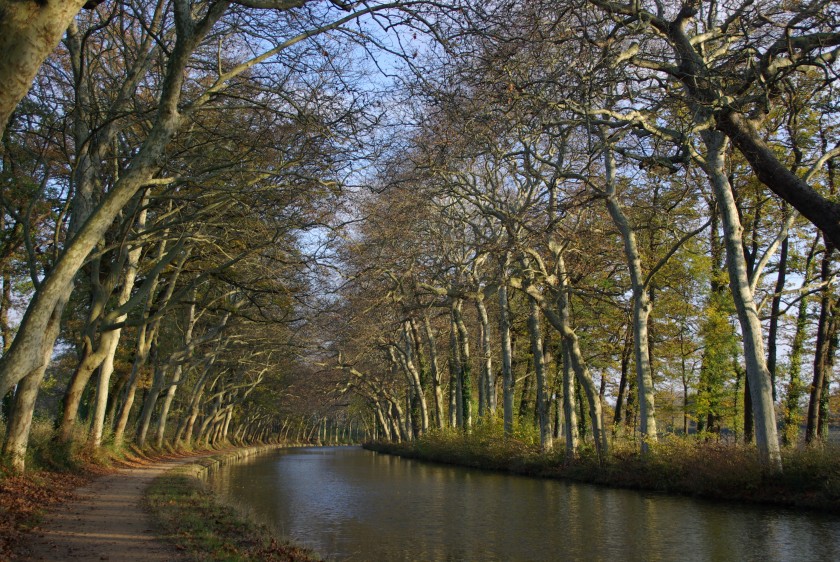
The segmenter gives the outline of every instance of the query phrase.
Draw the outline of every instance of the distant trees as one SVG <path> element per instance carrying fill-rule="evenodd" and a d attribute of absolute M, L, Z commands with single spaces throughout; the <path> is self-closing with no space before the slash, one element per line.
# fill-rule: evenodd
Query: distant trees
<path fill-rule="evenodd" d="M 448 425 L 463 430 L 500 418 L 506 437 L 535 432 L 544 450 L 563 440 L 568 456 L 587 445 L 606 455 L 613 439 L 630 438 L 644 451 L 666 430 L 753 441 L 771 470 L 780 470 L 779 419 L 785 445 L 797 443 L 801 420 L 809 443 L 826 433 L 839 326 L 835 250 L 840 239 L 836 176 L 840 16 L 833 2 L 783 3 L 774 0 L 665 3 L 590 1 L 350 3 L 312 0 L 176 2 L 74 2 L 0 2 L 0 45 L 10 41 L 0 74 L 13 73 L 1 97 L 0 265 L 2 269 L 0 389 L 8 416 L 3 455 L 21 469 L 37 397 L 45 377 L 58 377 L 64 391 L 56 438 L 61 442 L 187 442 L 220 440 L 227 435 L 262 435 L 279 424 L 285 434 L 323 438 L 338 418 L 324 403 L 337 404 L 389 439 L 409 439 Z M 286 352 L 305 335 L 313 373 L 305 401 L 317 414 L 296 411 L 280 423 L 263 389 L 279 385 L 276 369 L 302 369 Z M 377 70 L 400 75 L 408 103 L 378 96 L 357 62 L 376 48 L 388 54 Z M 25 54 L 14 38 L 31 35 L 39 21 L 48 26 Z M 48 370 L 57 348 L 73 373 Z M 244 413 L 242 403 L 260 396 L 260 411 Z M 371 188 L 347 194 L 346 184 Z M 429 27 L 433 41 L 416 35 Z"/>
<path fill-rule="evenodd" d="M 106 440 L 147 442 L 153 431 L 160 444 L 174 403 L 183 418 L 175 436 L 181 440 L 220 438 L 256 385 L 279 374 L 276 366 L 286 362 L 289 323 L 300 322 L 300 301 L 307 292 L 306 257 L 300 250 L 306 232 L 329 224 L 341 186 L 338 177 L 342 152 L 357 147 L 366 126 L 359 117 L 365 106 L 347 87 L 350 81 L 344 67 L 351 64 L 336 35 L 335 52 L 313 40 L 383 6 L 352 6 L 306 1 L 194 3 L 182 0 L 171 3 L 106 2 L 73 18 L 83 3 L 62 3 L 61 10 L 34 2 L 3 3 L 1 26 L 19 25 L 24 8 L 49 18 L 57 34 L 54 43 L 38 51 L 46 61 L 31 93 L 15 109 L 4 134 L 2 199 L 6 348 L 0 361 L 0 394 L 13 393 L 2 454 L 18 470 L 23 466 L 36 399 L 58 340 L 79 359 L 68 385 L 59 414 L 59 441 L 78 440 L 80 432 L 96 448 Z M 257 325 L 265 326 L 265 333 L 251 344 L 275 348 L 262 363 L 229 365 L 231 354 L 244 354 L 238 342 Z M 13 336 L 9 316 L 18 283 L 24 307 Z M 64 29 L 68 29 L 60 48 L 47 58 Z M 261 17 L 243 22 L 254 9 Z M 12 49 L 3 62 L 15 63 Z"/>
<path fill-rule="evenodd" d="M 810 291 L 836 296 L 837 285 L 828 268 L 816 284 L 809 273 L 817 251 L 831 263 L 838 220 L 832 197 L 838 149 L 820 131 L 836 128 L 836 106 L 825 96 L 836 96 L 838 13 L 829 2 L 784 6 L 774 2 L 685 2 L 678 6 L 593 1 L 581 4 L 547 1 L 520 6 L 497 3 L 466 7 L 464 22 L 442 19 L 440 35 L 459 39 L 445 45 L 444 65 L 431 58 L 416 83 L 425 96 L 416 113 L 425 116 L 399 166 L 384 167 L 376 188 L 390 190 L 373 196 L 390 220 L 357 232 L 353 245 L 357 249 L 398 229 L 413 240 L 411 261 L 388 273 L 394 282 L 437 298 L 436 307 L 477 294 L 499 320 L 490 355 L 501 368 L 505 429 L 514 432 L 514 392 L 528 396 L 530 384 L 514 385 L 535 375 L 535 416 L 546 449 L 562 418 L 567 428 L 576 425 L 572 412 L 591 417 L 595 446 L 605 451 L 608 441 L 603 410 L 615 404 L 615 420 L 628 419 L 639 431 L 643 448 L 661 433 L 654 407 L 656 393 L 681 386 L 684 431 L 731 432 L 757 444 L 762 461 L 773 470 L 781 469 L 775 407 L 787 395 L 787 431 L 793 431 L 801 394 L 799 379 L 805 315 L 799 315 L 790 361 L 779 357 L 781 325 L 794 326 L 787 310 L 813 310 Z M 810 413 L 815 418 L 830 388 L 820 376 L 837 352 L 829 343 L 834 296 L 822 301 L 819 326 L 809 323 L 817 343 Z M 431 208 L 450 234 L 446 252 L 428 245 L 436 237 L 394 207 L 409 185 L 425 200 L 424 223 Z M 460 332 L 486 333 L 482 314 L 451 328 L 450 384 L 459 392 L 475 392 L 480 405 L 489 392 L 482 384 L 468 391 L 457 374 Z M 540 344 L 542 315 L 557 332 L 561 345 L 549 349 Z M 450 283 L 417 282 L 413 279 L 458 274 Z M 546 396 L 557 395 L 557 416 L 546 415 Z M 813 224 L 805 224 L 774 196 L 780 197 Z M 801 283 L 790 284 L 807 253 Z M 785 391 L 780 374 L 789 368 L 793 380 Z M 388 262 L 373 261 L 370 272 L 389 267 Z M 825 235 L 825 244 L 814 243 L 816 227 Z M 528 410 L 520 412 L 519 424 L 530 425 Z M 562 373 L 575 372 L 577 389 Z M 567 446 L 573 455 L 574 436 L 567 432 Z M 513 360 L 527 348 L 528 361 Z M 586 396 L 586 403 L 573 401 L 577 392 Z"/>

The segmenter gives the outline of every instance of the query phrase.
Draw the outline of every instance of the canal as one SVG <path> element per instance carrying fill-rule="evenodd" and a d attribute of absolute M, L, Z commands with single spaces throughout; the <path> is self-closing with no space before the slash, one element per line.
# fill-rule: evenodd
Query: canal
<path fill-rule="evenodd" d="M 285 449 L 233 462 L 214 470 L 207 476 L 210 487 L 250 513 L 253 517 L 331 560 L 474 560 L 478 561 L 595 560 L 758 560 L 840 560 L 840 517 L 783 509 L 729 504 L 488 472 L 410 460 L 347 447 Z"/>

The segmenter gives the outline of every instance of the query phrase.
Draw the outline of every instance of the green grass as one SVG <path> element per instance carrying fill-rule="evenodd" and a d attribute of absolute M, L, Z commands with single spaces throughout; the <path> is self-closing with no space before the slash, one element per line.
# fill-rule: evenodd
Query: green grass
<path fill-rule="evenodd" d="M 201 481 L 188 473 L 185 469 L 175 469 L 156 479 L 146 492 L 147 504 L 163 534 L 175 543 L 176 547 L 197 560 L 212 561 L 307 561 L 320 560 L 311 552 L 286 542 L 278 541 L 270 529 L 245 519 L 235 508 L 220 503 Z"/>
<path fill-rule="evenodd" d="M 799 507 L 840 513 L 840 447 L 828 445 L 820 447 L 785 450 L 783 454 L 784 471 L 780 474 L 769 474 L 762 468 L 754 446 L 732 445 L 675 436 L 667 436 L 651 446 L 650 452 L 643 457 L 632 443 L 613 442 L 611 454 L 600 462 L 592 449 L 583 446 L 575 459 L 566 459 L 562 443 L 556 443 L 554 451 L 542 454 L 532 435 L 520 432 L 509 438 L 504 437 L 500 423 L 481 423 L 468 434 L 452 430 L 435 431 L 412 443 L 371 443 L 367 448 L 381 452 L 425 460 L 540 477 L 565 479 L 609 486 L 680 494 L 706 498 Z"/>

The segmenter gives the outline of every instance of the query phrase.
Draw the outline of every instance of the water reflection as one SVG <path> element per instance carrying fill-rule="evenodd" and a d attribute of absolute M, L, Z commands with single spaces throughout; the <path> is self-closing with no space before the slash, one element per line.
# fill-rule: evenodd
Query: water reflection
<path fill-rule="evenodd" d="M 440 465 L 427 464 L 351 448 L 286 449 L 222 467 L 210 476 L 211 486 L 251 510 L 254 516 L 277 527 L 280 531 L 333 559 L 360 560 L 702 560 L 840 560 L 840 518 L 792 511 L 703 502 L 690 499 L 512 476 Z"/>

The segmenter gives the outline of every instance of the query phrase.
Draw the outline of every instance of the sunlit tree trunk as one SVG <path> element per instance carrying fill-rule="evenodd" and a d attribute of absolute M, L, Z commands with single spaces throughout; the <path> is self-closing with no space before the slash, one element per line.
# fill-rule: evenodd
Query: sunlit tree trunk
<path fill-rule="evenodd" d="M 425 434 L 431 426 L 431 417 L 426 396 L 428 386 L 429 372 L 423 346 L 415 318 L 411 318 L 407 321 L 406 346 L 406 353 L 415 358 L 417 366 L 416 370 L 417 379 L 416 383 L 417 385 L 423 421 L 422 429 Z M 334 427 L 338 428 L 338 424 Z"/>
<path fill-rule="evenodd" d="M 392 433 L 398 441 L 406 441 L 409 437 L 406 428 L 406 422 L 403 409 L 400 405 L 398 400 L 389 399 L 389 405 L 390 417 L 393 431 Z"/>
<path fill-rule="evenodd" d="M 390 425 L 386 419 L 382 406 L 377 402 L 375 406 L 375 413 L 378 424 L 384 434 L 385 441 L 393 441 Z"/>
<path fill-rule="evenodd" d="M 0 60 L 0 100 L 0 138 L 3 133 L 11 115 L 19 103 L 28 92 L 39 69 L 47 57 L 55 50 L 65 31 L 71 22 L 88 0 L 37 1 L 33 0 L 1 0 L 0 5 L 0 53 L 4 53 Z"/>
<path fill-rule="evenodd" d="M 455 305 L 454 302 L 450 308 L 450 342 L 449 365 L 450 378 L 449 393 L 449 407 L 450 427 L 463 427 L 463 406 L 461 386 L 461 364 L 460 345 L 458 339 L 458 332 L 455 322 L 453 309 Z"/>
<path fill-rule="evenodd" d="M 93 447 L 97 447 L 101 445 L 105 424 L 108 402 L 110 380 L 114 370 L 114 360 L 122 329 L 119 328 L 109 331 L 110 339 L 107 343 L 105 358 L 101 364 L 97 388 L 96 401 L 90 437 L 90 442 Z M 117 299 L 117 308 L 122 307 L 129 302 L 137 277 L 143 246 L 139 244 L 128 253 L 123 285 Z M 144 195 L 140 202 L 141 211 L 138 216 L 137 229 L 138 234 L 144 233 L 146 227 L 148 195 Z M 106 322 L 123 323 L 127 318 L 127 314 L 115 315 L 111 314 L 106 318 Z M 151 283 L 156 286 L 156 282 Z"/>
<path fill-rule="evenodd" d="M 537 392 L 536 401 L 536 411 L 539 422 L 541 450 L 550 451 L 553 445 L 552 441 L 551 426 L 549 411 L 549 398 L 547 384 L 546 366 L 543 345 L 543 339 L 540 324 L 540 311 L 537 301 L 532 297 L 528 297 L 529 304 L 528 328 L 531 341 L 531 349 L 536 379 Z"/>
<path fill-rule="evenodd" d="M 418 436 L 428 431 L 429 419 L 427 405 L 418 370 L 413 358 L 412 337 L 411 331 L 407 321 L 403 324 L 403 335 L 404 347 L 400 348 L 395 344 L 388 347 L 389 356 L 394 366 L 404 373 L 411 389 L 410 405 L 413 428 L 413 433 Z"/>
<path fill-rule="evenodd" d="M 606 175 L 605 197 L 609 213 L 621 236 L 630 277 L 633 297 L 633 322 L 634 354 L 639 401 L 642 442 L 642 452 L 647 451 L 648 443 L 657 441 L 653 383 L 649 347 L 648 325 L 652 306 L 650 299 L 649 289 L 642 270 L 641 258 L 635 234 L 617 198 L 616 190 L 615 163 L 611 149 L 605 149 L 604 154 Z"/>
<path fill-rule="evenodd" d="M 42 350 L 43 354 L 40 361 L 40 366 L 19 382 L 16 389 L 13 401 L 11 417 L 7 424 L 5 437 L 2 452 L 3 456 L 14 471 L 21 472 L 25 469 L 25 461 L 32 421 L 34 413 L 36 398 L 48 364 L 52 350 L 52 346 L 45 346 Z M 44 336 L 45 340 L 54 342 L 58 336 L 61 319 L 59 314 L 52 317 L 46 328 L 47 332 Z M 63 310 L 66 305 L 66 300 L 61 300 L 57 303 L 56 312 Z"/>
<path fill-rule="evenodd" d="M 492 364 L 492 348 L 490 331 L 489 326 L 489 319 L 486 307 L 483 301 L 483 296 L 479 294 L 475 302 L 476 308 L 478 315 L 480 332 L 479 336 L 481 343 L 481 366 L 480 381 L 481 395 L 479 415 L 483 416 L 489 413 L 491 415 L 495 414 L 496 408 L 496 392 Z M 481 408 L 483 402 L 484 409 Z"/>
<path fill-rule="evenodd" d="M 183 370 L 183 364 L 178 364 L 175 369 L 171 383 L 166 392 L 162 406 L 156 431 L 155 440 L 156 447 L 160 448 L 163 443 L 167 423 L 170 410 L 177 388 L 180 383 Z M 193 336 L 193 331 L 196 321 L 195 308 L 195 293 L 193 290 L 188 298 L 190 304 L 187 310 L 186 327 L 184 337 L 184 343 L 187 348 L 191 347 Z"/>
<path fill-rule="evenodd" d="M 471 359 L 469 345 L 469 335 L 462 316 L 461 307 L 462 302 L 458 301 L 457 305 L 452 307 L 453 315 L 453 321 L 457 331 L 457 341 L 459 349 L 460 362 L 459 384 L 461 405 L 460 410 L 462 413 L 462 427 L 467 430 L 472 426 L 472 413 L 471 392 L 472 388 L 471 377 Z"/>
<path fill-rule="evenodd" d="M 429 350 L 431 375 L 433 390 L 434 408 L 435 406 L 434 417 L 435 428 L 443 428 L 444 422 L 443 399 L 442 393 L 441 376 L 439 365 L 437 346 L 435 338 L 428 315 L 424 314 L 423 318 L 424 322 L 424 331 L 425 337 Z"/>
<path fill-rule="evenodd" d="M 531 297 L 537 299 L 546 318 L 552 326 L 562 336 L 564 353 L 587 399 L 595 446 L 599 458 L 603 459 L 608 454 L 609 446 L 598 389 L 593 381 L 580 348 L 578 336 L 572 327 L 569 306 L 569 285 L 568 274 L 562 254 L 558 253 L 555 257 L 557 262 L 557 286 L 550 286 L 552 301 L 548 300 L 537 287 L 519 282 L 519 286 Z"/>
<path fill-rule="evenodd" d="M 93 342 L 88 337 L 83 346 L 82 357 L 72 375 L 62 401 L 61 416 L 57 433 L 58 441 L 67 442 L 71 440 L 76 423 L 79 409 L 84 392 L 93 373 L 101 364 L 111 344 L 114 334 L 105 332 L 101 337 L 96 349 L 92 349 Z"/>
<path fill-rule="evenodd" d="M 140 380 L 142 370 L 148 360 L 154 341 L 154 336 L 148 337 L 145 332 L 141 327 L 137 347 L 128 384 L 125 390 L 125 396 L 115 422 L 114 429 L 114 442 L 118 447 L 122 445 L 124 437 Z"/>
<path fill-rule="evenodd" d="M 119 446 L 122 444 L 142 371 L 152 351 L 157 344 L 161 317 L 151 318 L 152 305 L 156 307 L 158 311 L 165 309 L 168 305 L 174 293 L 178 279 L 188 255 L 183 253 L 168 280 L 163 295 L 159 296 L 159 301 L 155 300 L 159 276 L 161 272 L 158 268 L 149 276 L 153 277 L 148 281 L 149 288 L 143 312 L 146 322 L 138 328 L 137 349 L 122 407 L 115 423 L 114 436 L 114 443 Z M 147 396 L 147 400 L 156 400 L 160 387 L 160 381 L 156 380 Z M 166 240 L 160 243 L 158 253 L 158 266 L 163 265 L 166 251 Z M 156 368 L 155 377 L 163 376 Z M 154 394 L 154 399 L 149 397 Z"/>
<path fill-rule="evenodd" d="M 608 453 L 608 438 L 603 418 L 603 414 L 598 392 L 589 372 L 579 346 L 578 338 L 571 326 L 568 298 L 568 277 L 563 256 L 558 255 L 558 275 L 560 282 L 556 296 L 557 314 L 551 324 L 559 331 L 565 342 L 564 350 L 568 356 L 571 365 L 587 399 L 593 432 L 593 436 L 596 450 L 602 460 Z M 547 315 L 550 321 L 552 316 Z"/>
<path fill-rule="evenodd" d="M 735 303 L 741 328 L 746 366 L 746 374 L 752 399 L 755 423 L 756 440 L 762 462 L 772 470 L 781 471 L 781 459 L 769 373 L 766 366 L 761 323 L 754 300 L 743 250 L 742 231 L 738 210 L 726 172 L 724 153 L 726 146 L 723 134 L 715 131 L 703 131 L 702 136 L 708 151 L 704 165 L 713 187 L 719 207 L 724 230 L 727 268 L 730 280 L 730 286 Z"/>
<path fill-rule="evenodd" d="M 566 458 L 571 459 L 577 455 L 578 441 L 578 424 L 576 412 L 576 397 L 574 381 L 574 375 L 571 363 L 569 347 L 569 343 L 564 339 L 561 344 L 562 350 L 562 379 L 563 397 L 564 431 Z"/>
<path fill-rule="evenodd" d="M 503 400 L 504 434 L 510 437 L 513 433 L 514 413 L 514 401 L 515 381 L 512 368 L 512 356 L 511 329 L 509 317 L 507 284 L 502 280 L 498 291 L 499 307 L 499 319 L 501 346 L 501 354 L 503 385 Z"/>

